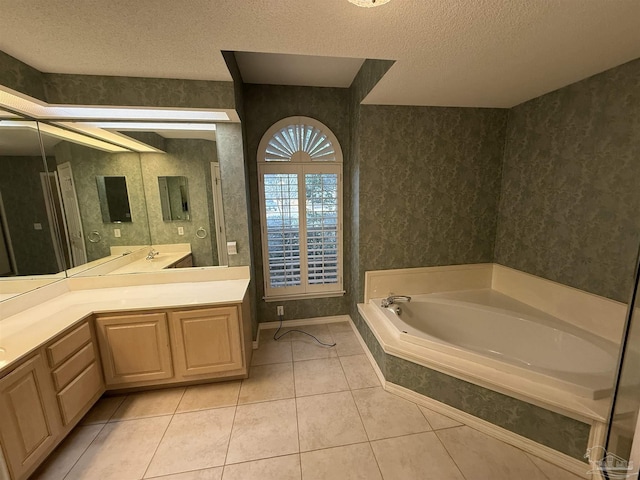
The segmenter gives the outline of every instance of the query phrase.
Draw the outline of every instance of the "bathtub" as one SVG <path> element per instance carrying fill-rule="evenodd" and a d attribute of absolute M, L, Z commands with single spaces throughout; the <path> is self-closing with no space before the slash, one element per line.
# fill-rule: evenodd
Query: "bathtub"
<path fill-rule="evenodd" d="M 608 396 L 611 392 L 617 360 L 618 349 L 615 344 L 493 290 L 483 289 L 412 296 L 411 302 L 398 302 L 387 308 L 381 307 L 381 299 L 372 299 L 371 302 L 399 340 L 476 363 L 493 369 L 524 378 L 586 398 L 594 400 Z"/>

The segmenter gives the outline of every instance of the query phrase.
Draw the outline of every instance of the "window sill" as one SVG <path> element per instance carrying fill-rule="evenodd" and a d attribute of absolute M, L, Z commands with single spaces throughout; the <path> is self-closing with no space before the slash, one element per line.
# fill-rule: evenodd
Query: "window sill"
<path fill-rule="evenodd" d="M 303 300 L 310 299 L 327 298 L 344 296 L 347 291 L 341 290 L 342 291 L 328 292 L 319 292 L 298 294 L 280 295 L 273 295 L 268 297 L 264 296 L 263 299 L 266 302 L 286 301 L 291 300 Z"/>

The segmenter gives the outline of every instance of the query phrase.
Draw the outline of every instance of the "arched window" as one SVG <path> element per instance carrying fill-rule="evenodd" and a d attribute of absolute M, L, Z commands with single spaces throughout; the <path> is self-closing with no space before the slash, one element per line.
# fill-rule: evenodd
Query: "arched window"
<path fill-rule="evenodd" d="M 296 298 L 327 296 L 343 294 L 342 265 L 342 152 L 336 137 L 325 125 L 310 117 L 288 117 L 274 124 L 264 135 L 260 143 L 257 155 L 259 182 L 265 291 L 265 299 Z"/>

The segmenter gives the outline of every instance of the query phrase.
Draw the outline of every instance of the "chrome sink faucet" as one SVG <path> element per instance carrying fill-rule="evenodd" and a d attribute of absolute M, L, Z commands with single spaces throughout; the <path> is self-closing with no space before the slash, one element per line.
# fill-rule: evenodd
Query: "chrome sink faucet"
<path fill-rule="evenodd" d="M 149 252 L 146 258 L 147 260 L 151 260 L 155 258 L 160 252 L 159 252 L 152 248 Z"/>
<path fill-rule="evenodd" d="M 398 301 L 402 300 L 408 302 L 412 301 L 410 296 L 400 295 L 391 295 L 381 301 L 381 307 L 386 308 L 394 304 Z"/>

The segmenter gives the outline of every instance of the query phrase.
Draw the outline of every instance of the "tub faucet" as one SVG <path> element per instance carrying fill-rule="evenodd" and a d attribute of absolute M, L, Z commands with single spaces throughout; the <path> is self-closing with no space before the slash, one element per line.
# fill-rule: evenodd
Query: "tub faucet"
<path fill-rule="evenodd" d="M 160 252 L 159 252 L 152 248 L 149 252 L 146 258 L 147 260 L 151 260 L 155 258 Z"/>
<path fill-rule="evenodd" d="M 400 295 L 391 295 L 381 301 L 381 307 L 386 308 L 396 303 L 397 301 L 402 300 L 408 302 L 412 301 L 410 296 Z"/>

